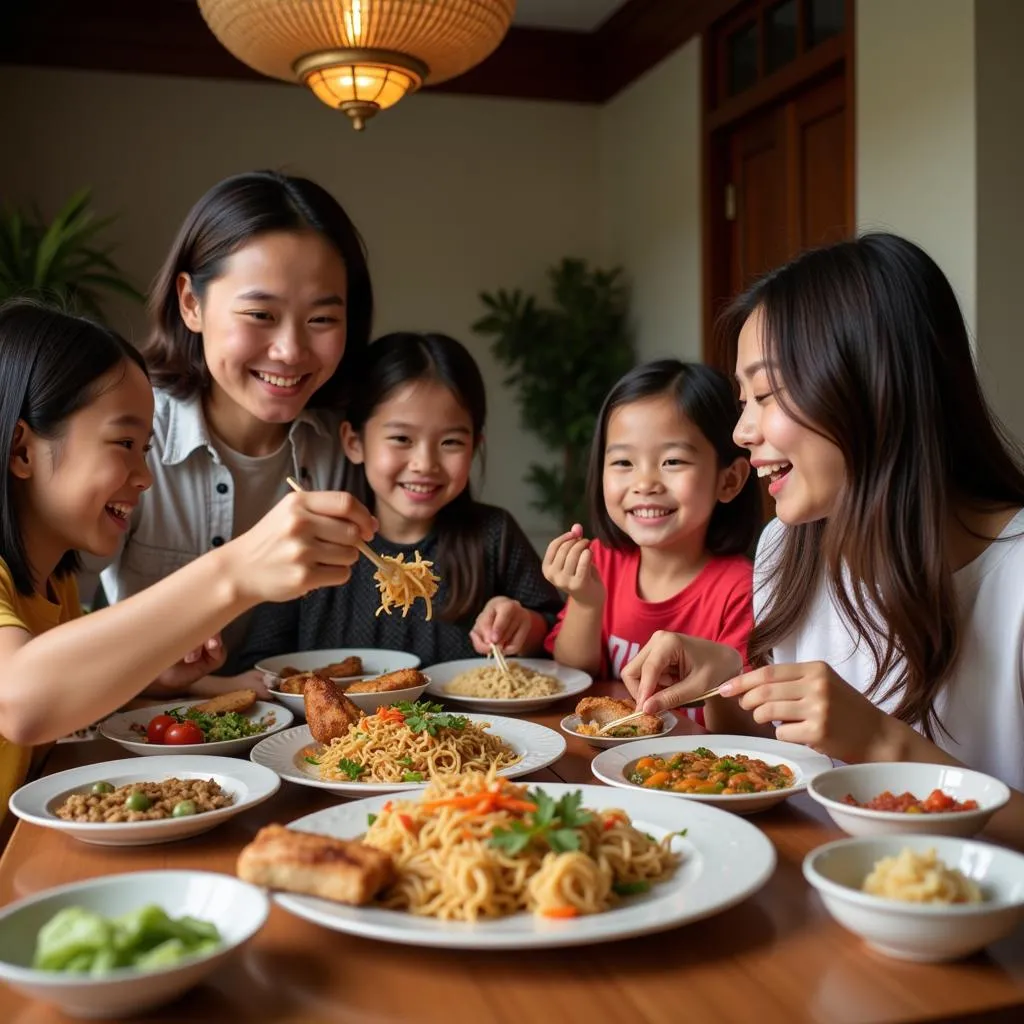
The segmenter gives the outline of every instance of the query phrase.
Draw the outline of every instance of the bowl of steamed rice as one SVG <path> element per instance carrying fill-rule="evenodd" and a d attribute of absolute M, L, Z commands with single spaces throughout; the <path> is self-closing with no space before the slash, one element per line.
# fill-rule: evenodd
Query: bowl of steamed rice
<path fill-rule="evenodd" d="M 1024 917 L 1024 855 L 996 845 L 955 837 L 928 835 L 897 835 L 849 838 L 829 843 L 810 852 L 803 861 L 803 874 L 837 922 L 879 952 L 895 958 L 925 962 L 952 960 L 972 954 L 1010 933 Z"/>

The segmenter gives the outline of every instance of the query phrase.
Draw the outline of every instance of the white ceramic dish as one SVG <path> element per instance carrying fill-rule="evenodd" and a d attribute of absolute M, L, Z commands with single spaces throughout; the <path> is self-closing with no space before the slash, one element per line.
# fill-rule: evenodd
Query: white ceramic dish
<path fill-rule="evenodd" d="M 818 775 L 808 786 L 809 795 L 824 807 L 838 826 L 851 835 L 929 834 L 968 837 L 980 832 L 994 812 L 1008 801 L 1011 792 L 1004 783 L 983 773 L 954 766 L 896 762 L 844 765 Z M 860 802 L 867 802 L 887 790 L 898 796 L 907 791 L 923 800 L 936 788 L 959 801 L 975 800 L 980 805 L 977 810 L 918 814 L 879 811 L 844 804 L 843 798 L 848 794 Z"/>
<path fill-rule="evenodd" d="M 1007 935 L 1024 917 L 1024 856 L 1005 847 L 949 836 L 892 835 L 848 838 L 829 843 L 810 852 L 803 861 L 803 875 L 818 892 L 827 910 L 841 926 L 862 937 L 871 947 L 893 958 L 926 962 L 944 961 L 966 956 Z M 919 853 L 933 848 L 947 867 L 956 868 L 979 885 L 986 899 L 982 903 L 949 905 L 912 903 L 878 897 L 859 891 L 863 881 L 881 857 L 897 855 L 906 846 Z"/>
<path fill-rule="evenodd" d="M 671 712 L 665 711 L 658 715 L 663 724 L 662 731 L 655 736 L 638 736 L 620 737 L 587 735 L 579 732 L 580 716 L 574 713 L 563 718 L 560 723 L 560 728 L 568 735 L 580 738 L 593 747 L 605 749 L 646 740 L 663 737 L 671 733 L 678 724 L 678 717 Z"/>
<path fill-rule="evenodd" d="M 597 778 L 612 786 L 651 793 L 659 796 L 708 804 L 741 814 L 762 811 L 804 790 L 811 779 L 832 767 L 832 760 L 802 745 L 786 743 L 771 739 L 734 735 L 705 734 L 647 739 L 603 751 L 592 761 L 592 771 Z M 677 752 L 692 751 L 703 746 L 719 756 L 740 754 L 763 760 L 770 765 L 785 764 L 794 772 L 794 784 L 786 789 L 759 793 L 730 795 L 681 793 L 659 790 L 646 790 L 627 779 L 632 767 L 639 758 L 650 755 L 666 755 Z"/>
<path fill-rule="evenodd" d="M 661 800 L 645 792 L 620 793 L 605 787 L 542 783 L 539 787 L 556 799 L 567 793 L 583 791 L 583 806 L 594 809 L 623 808 L 636 825 L 657 838 L 686 828 L 686 838 L 674 837 L 673 845 L 685 858 L 675 874 L 643 895 L 630 897 L 610 911 L 569 920 L 543 920 L 525 912 L 479 923 L 446 922 L 375 907 L 351 907 L 308 896 L 277 894 L 274 899 L 285 909 L 325 928 L 376 939 L 419 946 L 476 949 L 525 949 L 592 944 L 655 932 L 709 917 L 746 899 L 766 884 L 777 862 L 773 846 L 761 831 L 743 820 L 708 807 Z M 377 813 L 388 798 L 379 797 L 336 806 L 296 820 L 289 827 L 344 838 L 356 838 L 365 832 L 368 813 Z"/>
<path fill-rule="evenodd" d="M 141 846 L 183 839 L 209 830 L 272 796 L 280 787 L 280 779 L 272 770 L 243 760 L 223 757 L 195 756 L 170 756 L 142 761 L 132 758 L 92 764 L 43 777 L 17 790 L 10 799 L 9 808 L 18 817 L 32 824 L 62 832 L 86 843 L 105 846 Z M 115 787 L 146 781 L 160 781 L 173 777 L 216 781 L 224 792 L 235 797 L 230 806 L 189 816 L 148 821 L 113 823 L 81 823 L 58 818 L 55 811 L 68 797 L 77 792 L 87 792 L 94 783 L 105 780 Z"/>
<path fill-rule="evenodd" d="M 419 783 L 378 783 L 347 781 L 341 782 L 320 780 L 317 767 L 306 762 L 304 751 L 316 745 L 307 726 L 299 726 L 269 738 L 252 749 L 250 757 L 253 761 L 275 771 L 282 779 L 299 784 L 330 791 L 346 797 L 361 797 L 373 794 L 422 790 L 429 780 Z M 559 759 L 565 751 L 566 742 L 556 731 L 529 721 L 468 713 L 467 718 L 478 723 L 490 723 L 488 733 L 502 737 L 523 759 L 498 773 L 505 777 L 512 778 L 535 772 Z"/>
<path fill-rule="evenodd" d="M 188 870 L 166 870 L 112 875 L 66 885 L 23 899 L 0 910 L 0 979 L 23 995 L 55 1005 L 69 1016 L 94 1019 L 132 1016 L 171 1001 L 209 975 L 262 928 L 269 911 L 269 898 L 258 888 L 228 875 Z M 192 916 L 214 923 L 224 941 L 217 949 L 152 972 L 123 967 L 100 977 L 38 970 L 31 967 L 36 934 L 43 925 L 64 907 L 77 906 L 115 917 L 150 904 L 160 905 L 171 917 Z"/>
<path fill-rule="evenodd" d="M 363 663 L 364 672 L 348 677 L 337 677 L 342 681 L 353 681 L 407 668 L 419 668 L 421 661 L 417 656 L 407 652 L 372 648 L 344 648 L 340 649 L 324 649 L 280 655 L 264 659 L 256 664 L 255 668 L 277 679 L 281 679 L 280 670 L 289 666 L 303 672 L 309 672 L 344 660 L 349 657 L 359 657 Z"/>
<path fill-rule="evenodd" d="M 507 657 L 508 663 L 517 663 L 536 672 L 555 677 L 562 685 L 561 691 L 549 696 L 534 698 L 490 699 L 449 694 L 446 690 L 447 685 L 461 673 L 480 668 L 492 668 L 496 665 L 492 659 L 482 657 L 440 663 L 429 667 L 428 672 L 431 681 L 426 690 L 433 698 L 456 702 L 475 711 L 494 714 L 513 714 L 536 710 L 561 700 L 578 696 L 592 685 L 593 679 L 587 672 L 561 665 L 549 659 Z"/>
<path fill-rule="evenodd" d="M 245 753 L 261 740 L 290 726 L 294 715 L 287 709 L 273 703 L 257 701 L 244 715 L 251 720 L 264 720 L 270 723 L 265 731 L 257 735 L 224 741 L 198 744 L 151 744 L 145 741 L 145 726 L 155 717 L 171 709 L 184 708 L 205 702 L 205 698 L 181 701 L 115 714 L 100 723 L 99 732 L 133 753 L 145 756 L 186 755 L 226 756 Z"/>
<path fill-rule="evenodd" d="M 415 687 L 385 692 L 373 692 L 347 693 L 346 687 L 360 680 L 355 679 L 335 680 L 336 685 L 358 707 L 368 714 L 374 713 L 378 707 L 404 701 L 413 702 L 419 700 L 429 684 L 429 678 L 425 677 L 427 681 Z M 297 720 L 305 720 L 304 696 L 300 694 L 292 694 L 279 691 L 271 691 L 274 698 L 288 708 Z"/>

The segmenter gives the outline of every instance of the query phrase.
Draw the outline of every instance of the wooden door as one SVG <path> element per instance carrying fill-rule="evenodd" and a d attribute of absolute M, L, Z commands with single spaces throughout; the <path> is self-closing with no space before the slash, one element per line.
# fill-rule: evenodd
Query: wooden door
<path fill-rule="evenodd" d="M 720 265 L 728 268 L 728 278 L 717 290 L 722 303 L 739 292 L 757 277 L 787 261 L 802 250 L 847 237 L 849 198 L 845 80 L 838 74 L 721 131 L 721 146 L 727 162 L 724 202 L 724 229 L 720 242 L 727 252 Z"/>

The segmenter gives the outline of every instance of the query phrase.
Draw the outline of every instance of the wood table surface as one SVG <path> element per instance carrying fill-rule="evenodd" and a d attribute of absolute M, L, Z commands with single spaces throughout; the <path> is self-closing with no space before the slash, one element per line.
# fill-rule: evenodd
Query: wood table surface
<path fill-rule="evenodd" d="M 802 859 L 812 848 L 843 835 L 805 794 L 749 819 L 774 842 L 779 866 L 764 888 L 745 902 L 710 919 L 657 934 L 600 945 L 536 951 L 452 951 L 397 945 L 339 934 L 298 919 L 275 905 L 264 929 L 216 975 L 170 1006 L 131 1020 L 159 1022 L 274 1024 L 491 1024 L 543 1024 L 548 1021 L 673 1024 L 728 1022 L 823 1022 L 835 1024 L 918 1021 L 1024 1021 L 1024 929 L 970 959 L 943 965 L 906 964 L 874 953 L 830 918 L 800 872 Z M 86 845 L 57 832 L 19 822 L 0 863 L 0 905 L 88 877 L 148 869 L 187 868 L 233 873 L 238 852 L 263 824 L 288 821 L 331 805 L 337 798 L 286 782 L 272 799 L 204 835 L 168 844 L 121 849 Z M 103 739 L 56 746 L 46 761 L 46 774 L 123 756 L 123 749 Z M 580 739 L 570 738 L 565 756 L 530 779 L 595 784 L 589 765 L 595 751 Z M 51 1007 L 0 988 L 1 1024 L 55 1024 L 69 1019 Z M 524 717 L 553 728 L 572 709 L 570 701 Z M 622 688 L 604 682 L 591 692 L 618 693 Z M 679 731 L 698 731 L 689 721 Z"/>

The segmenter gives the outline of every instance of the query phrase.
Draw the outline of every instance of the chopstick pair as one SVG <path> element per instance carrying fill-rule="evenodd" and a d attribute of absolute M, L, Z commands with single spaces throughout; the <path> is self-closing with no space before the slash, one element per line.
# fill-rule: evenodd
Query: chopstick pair
<path fill-rule="evenodd" d="M 371 548 L 359 539 L 355 539 L 354 546 L 384 574 L 393 581 L 400 579 L 401 571 L 394 565 L 387 562 Z M 289 486 L 296 492 L 302 492 L 306 490 L 293 478 L 289 475 L 286 479 Z"/>
<path fill-rule="evenodd" d="M 499 671 L 509 679 L 511 679 L 511 673 L 507 662 L 502 651 L 496 644 L 492 643 L 490 649 L 491 654 L 494 658 Z"/>
<path fill-rule="evenodd" d="M 645 712 L 635 711 L 627 715 L 612 721 L 599 728 L 597 735 L 607 734 L 611 730 L 643 716 Z M 719 684 L 697 697 L 682 703 L 676 707 L 684 708 L 701 706 L 706 699 L 717 695 L 721 684 Z"/>

